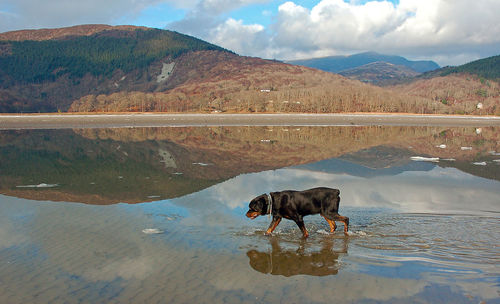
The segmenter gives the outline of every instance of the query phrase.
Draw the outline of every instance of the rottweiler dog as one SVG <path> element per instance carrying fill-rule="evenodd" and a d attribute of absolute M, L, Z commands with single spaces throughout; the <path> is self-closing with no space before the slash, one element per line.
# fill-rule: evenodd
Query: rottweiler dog
<path fill-rule="evenodd" d="M 294 220 L 302 232 L 305 239 L 309 236 L 304 224 L 303 217 L 312 214 L 319 214 L 326 220 L 330 227 L 330 233 L 336 230 L 336 221 L 344 222 L 344 233 L 348 234 L 349 218 L 338 214 L 340 199 L 340 190 L 322 187 L 301 191 L 288 190 L 277 192 L 272 192 L 269 194 L 263 194 L 251 200 L 249 204 L 249 209 L 246 215 L 249 218 L 254 219 L 261 215 L 272 214 L 272 221 L 265 235 L 271 234 L 275 229 L 283 218 Z"/>

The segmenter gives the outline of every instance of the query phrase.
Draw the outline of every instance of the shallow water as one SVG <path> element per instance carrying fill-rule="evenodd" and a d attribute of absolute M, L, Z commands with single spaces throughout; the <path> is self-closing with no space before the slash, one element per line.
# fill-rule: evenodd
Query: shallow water
<path fill-rule="evenodd" d="M 0 131 L 0 303 L 159 303 L 212 302 L 373 303 L 500 303 L 500 174 L 498 128 L 474 128 L 386 127 L 232 128 L 175 128 L 13 131 Z M 249 200 L 262 193 L 287 189 L 305 189 L 318 186 L 327 186 L 341 189 L 340 214 L 350 217 L 350 233 L 345 237 L 340 226 L 334 234 L 329 233 L 328 224 L 318 215 L 304 218 L 310 237 L 304 240 L 294 222 L 283 220 L 271 237 L 263 235 L 271 219 L 262 216 L 252 221 L 245 217 Z M 414 156 L 440 158 L 438 162 L 411 160 Z"/>

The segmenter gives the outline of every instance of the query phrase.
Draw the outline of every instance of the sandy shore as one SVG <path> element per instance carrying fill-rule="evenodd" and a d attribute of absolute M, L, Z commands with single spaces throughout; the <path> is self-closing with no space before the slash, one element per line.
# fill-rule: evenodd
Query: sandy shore
<path fill-rule="evenodd" d="M 471 126 L 475 127 L 494 126 L 500 126 L 500 117 L 486 116 L 433 115 L 403 114 L 367 114 L 363 113 L 349 114 L 164 114 L 143 113 L 139 114 L 34 114 L 12 115 L 4 114 L 0 115 L 0 129 L 50 129 L 73 128 L 139 127 L 188 126 L 278 126 L 282 125 L 293 126 L 338 126 L 361 125 L 416 126 Z"/>

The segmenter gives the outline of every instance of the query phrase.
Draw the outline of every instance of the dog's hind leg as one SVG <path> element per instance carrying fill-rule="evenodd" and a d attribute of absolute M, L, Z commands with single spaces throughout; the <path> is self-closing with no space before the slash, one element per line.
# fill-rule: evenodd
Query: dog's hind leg
<path fill-rule="evenodd" d="M 331 220 L 326 217 L 323 214 L 322 217 L 326 220 L 330 227 L 330 232 L 333 233 L 336 229 L 336 224 L 334 220 Z"/>
<path fill-rule="evenodd" d="M 349 218 L 344 216 L 339 215 L 335 215 L 334 218 L 335 221 L 340 221 L 344 223 L 344 233 L 347 234 L 349 225 Z"/>

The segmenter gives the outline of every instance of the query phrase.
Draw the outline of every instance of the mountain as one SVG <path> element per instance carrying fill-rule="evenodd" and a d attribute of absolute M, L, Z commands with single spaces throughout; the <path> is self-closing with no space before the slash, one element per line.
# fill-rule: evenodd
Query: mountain
<path fill-rule="evenodd" d="M 214 51 L 231 53 L 219 47 L 192 37 L 169 31 L 129 26 L 112 27 L 107 25 L 84 25 L 58 29 L 26 30 L 0 34 L 0 88 L 1 92 L 0 111 L 4 112 L 19 111 L 41 111 L 45 112 L 66 111 L 74 100 L 91 93 L 106 94 L 123 90 L 138 90 L 153 91 L 168 88 L 164 83 L 152 78 L 152 74 L 162 69 L 162 60 L 167 58 L 173 60 L 187 53 L 203 51 Z"/>
<path fill-rule="evenodd" d="M 374 52 L 367 52 L 346 56 L 334 56 L 308 59 L 287 61 L 288 63 L 310 67 L 330 72 L 337 73 L 362 66 L 368 64 L 378 62 L 383 62 L 395 65 L 408 67 L 410 69 L 416 72 L 421 73 L 433 70 L 438 69 L 439 65 L 432 61 L 411 61 L 401 56 L 387 55 L 381 54 Z"/>
<path fill-rule="evenodd" d="M 357 80 L 368 83 L 371 83 L 375 85 L 384 85 L 389 84 L 395 81 L 399 81 L 403 79 L 409 79 L 421 74 L 405 66 L 401 65 L 397 65 L 385 62 L 373 62 L 355 68 L 349 69 L 339 72 L 339 74 L 348 78 Z"/>
<path fill-rule="evenodd" d="M 404 90 L 387 89 L 373 86 L 332 73 L 276 61 L 243 56 L 196 38 L 171 31 L 131 26 L 82 25 L 66 28 L 16 31 L 0 34 L 0 112 L 167 112 L 303 112 L 307 113 L 342 112 L 381 112 L 446 113 L 450 108 L 438 99 L 412 94 Z M 418 70 L 424 70 L 422 62 L 411 62 L 401 57 L 364 53 L 342 59 L 368 65 L 372 61 L 389 63 L 377 63 L 363 67 L 361 75 L 367 75 L 376 67 L 384 66 L 385 71 L 394 75 L 385 77 L 400 77 L 411 72 L 401 67 L 407 64 Z M 493 108 L 483 113 L 494 113 Z M 373 76 L 378 82 L 379 76 Z"/>

